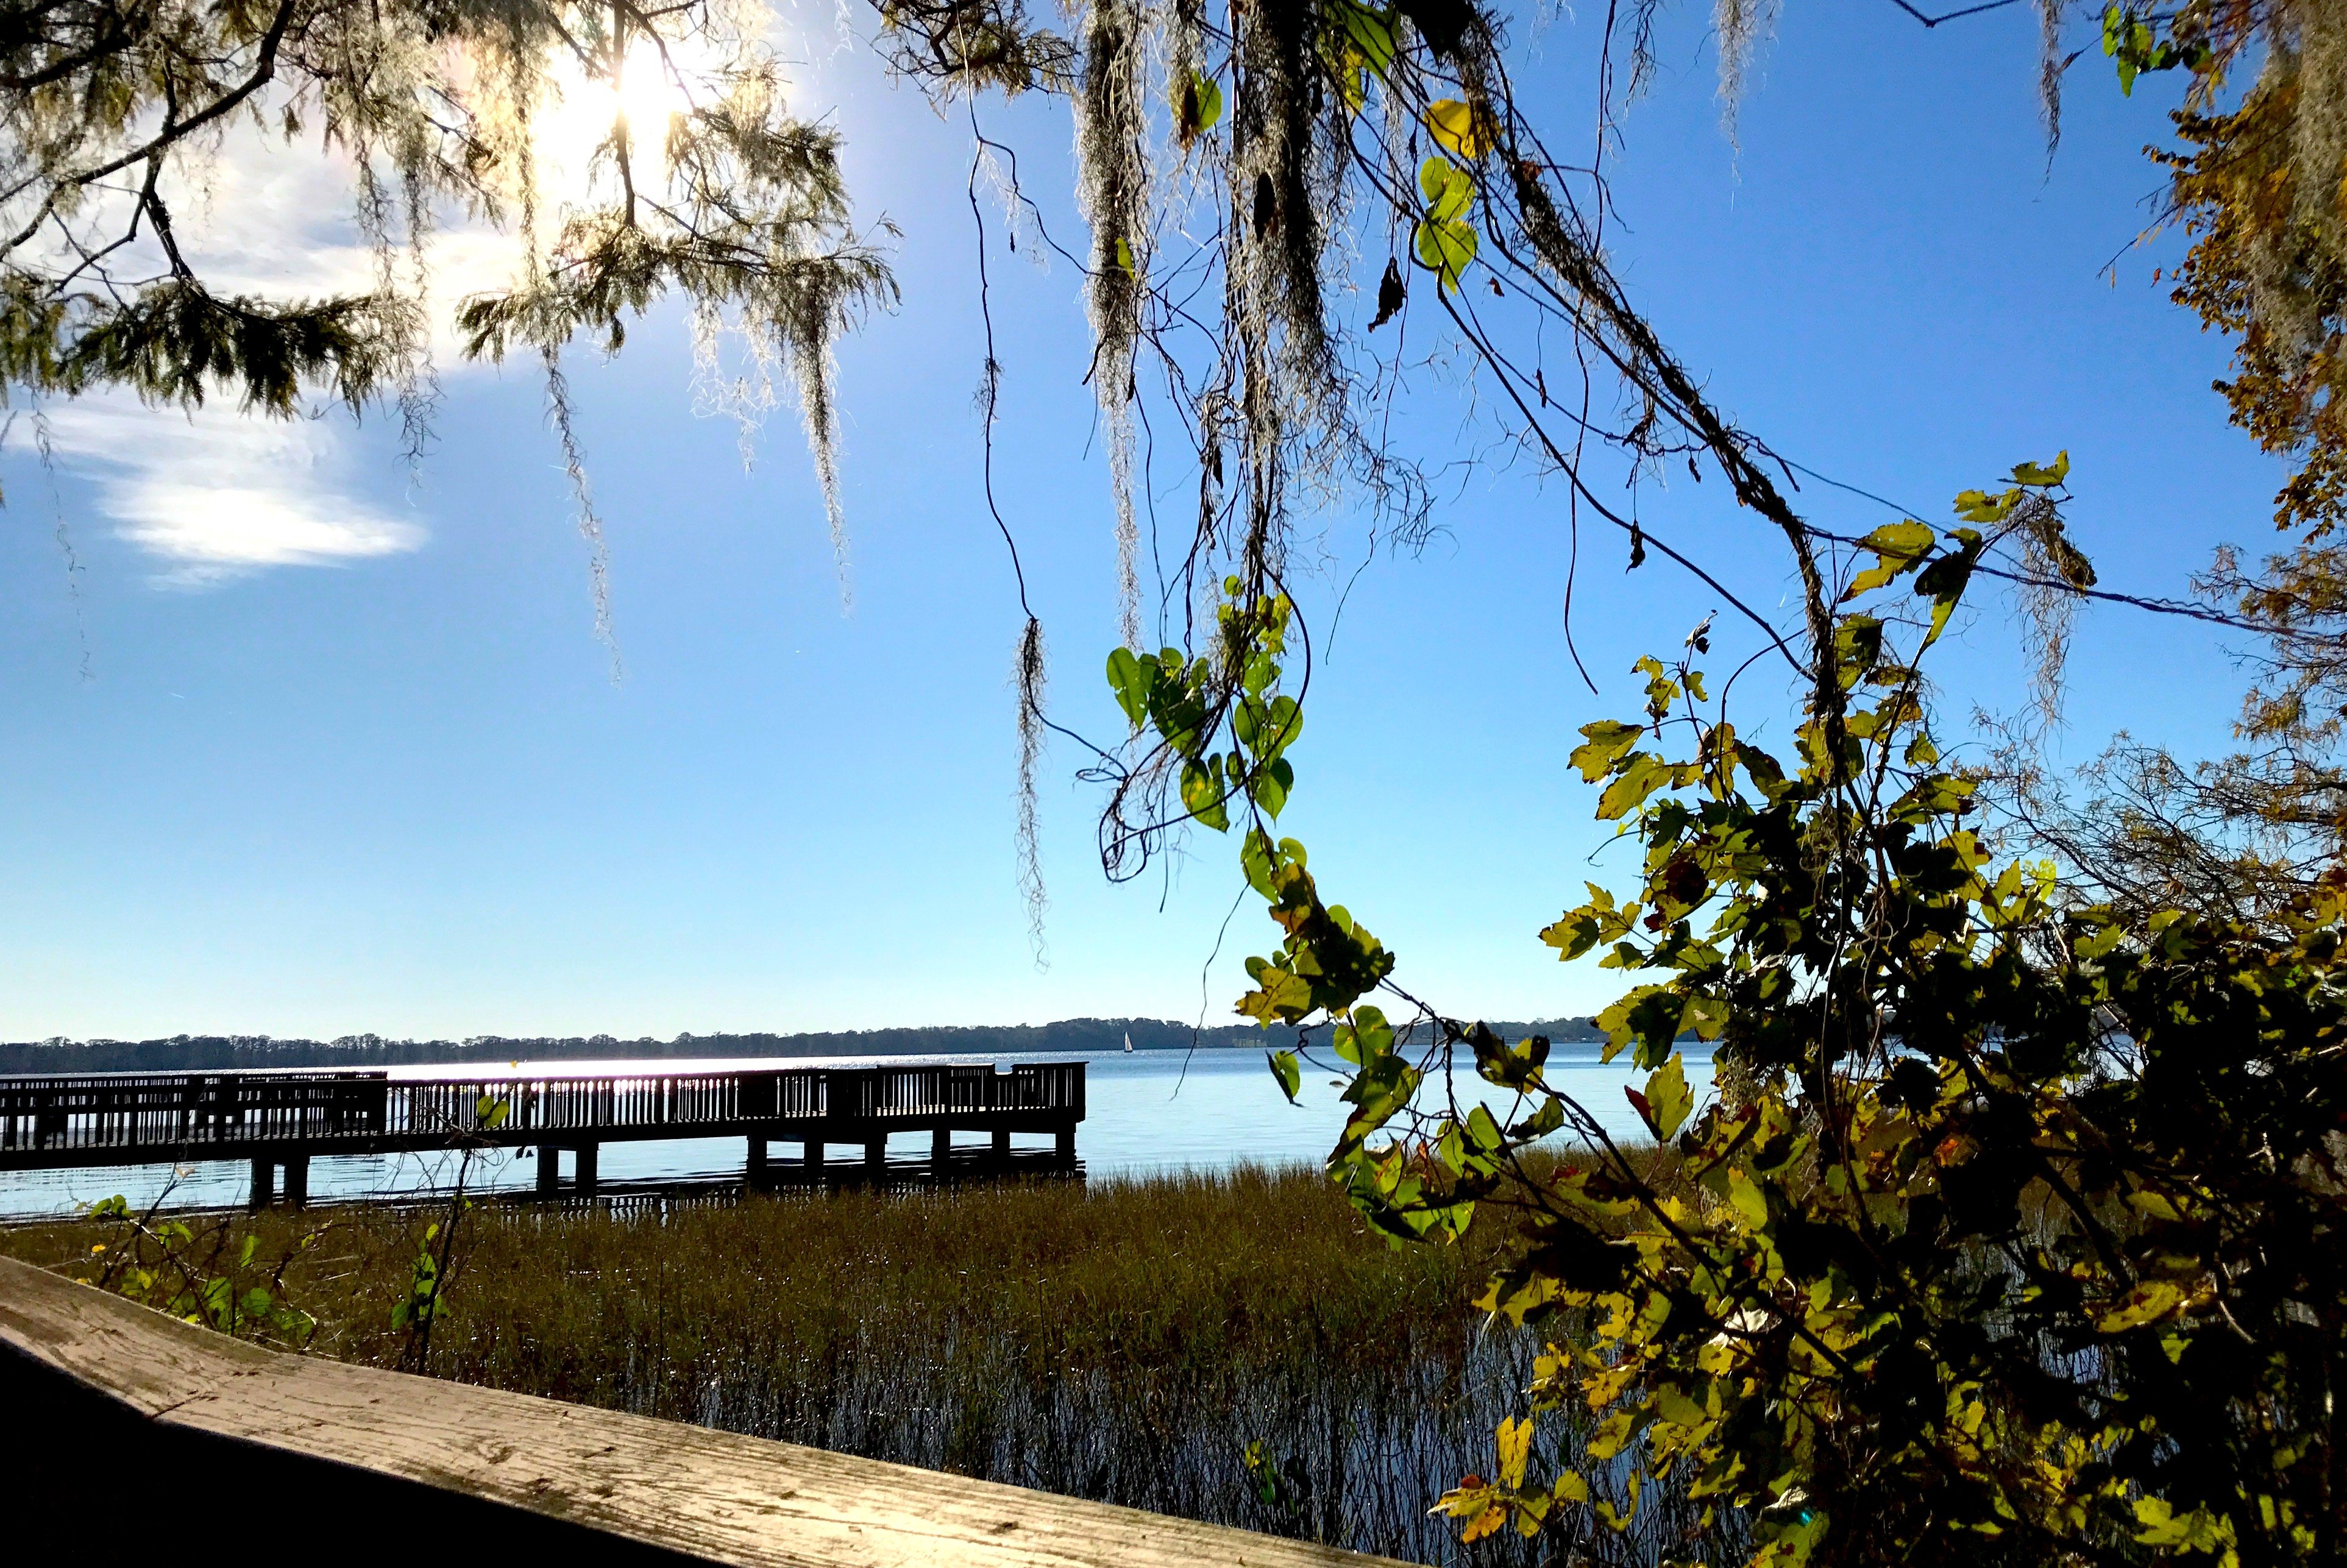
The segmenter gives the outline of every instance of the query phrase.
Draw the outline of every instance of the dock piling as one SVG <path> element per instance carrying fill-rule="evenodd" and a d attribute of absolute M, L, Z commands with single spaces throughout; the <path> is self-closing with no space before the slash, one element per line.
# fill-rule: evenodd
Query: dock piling
<path fill-rule="evenodd" d="M 251 1163 L 251 1187 L 248 1206 L 251 1210 L 259 1211 L 272 1207 L 274 1202 L 275 1165 L 272 1159 L 258 1156 Z"/>
<path fill-rule="evenodd" d="M 598 1144 L 590 1141 L 579 1144 L 575 1156 L 575 1186 L 579 1196 L 593 1197 L 597 1190 L 597 1170 Z"/>
<path fill-rule="evenodd" d="M 770 1184 L 769 1170 L 769 1142 L 763 1134 L 753 1133 L 747 1140 L 747 1154 L 745 1165 L 745 1188 L 752 1192 L 764 1191 Z"/>

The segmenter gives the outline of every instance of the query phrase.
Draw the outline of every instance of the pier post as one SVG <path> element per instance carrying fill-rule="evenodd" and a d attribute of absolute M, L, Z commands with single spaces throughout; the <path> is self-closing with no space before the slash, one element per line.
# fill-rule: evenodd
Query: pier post
<path fill-rule="evenodd" d="M 595 1195 L 597 1185 L 597 1165 L 598 1145 L 593 1143 L 582 1143 L 578 1148 L 575 1158 L 575 1185 L 579 1195 L 589 1197 Z"/>
<path fill-rule="evenodd" d="M 948 1179 L 950 1151 L 950 1130 L 943 1125 L 933 1130 L 931 1159 L 931 1174 L 933 1181 L 942 1184 Z"/>
<path fill-rule="evenodd" d="M 283 1193 L 286 1203 L 295 1210 L 306 1207 L 308 1191 L 309 1158 L 305 1153 L 290 1156 L 283 1163 Z"/>
<path fill-rule="evenodd" d="M 804 1164 L 810 1176 L 820 1177 L 825 1168 L 827 1152 L 825 1142 L 819 1135 L 804 1141 Z"/>
<path fill-rule="evenodd" d="M 992 1134 L 992 1154 L 997 1166 L 1009 1165 L 1011 1154 L 1010 1133 L 1008 1129 L 997 1128 Z"/>
<path fill-rule="evenodd" d="M 1075 1158 L 1075 1126 L 1071 1123 L 1058 1129 L 1055 1134 L 1055 1157 L 1061 1163 L 1071 1164 Z"/>
<path fill-rule="evenodd" d="M 745 1187 L 752 1192 L 764 1191 L 769 1185 L 769 1146 L 767 1138 L 758 1133 L 748 1136 L 745 1172 Z"/>
<path fill-rule="evenodd" d="M 885 1133 L 873 1133 L 865 1139 L 865 1166 L 866 1178 L 876 1183 L 885 1176 L 886 1165 L 887 1137 Z"/>
<path fill-rule="evenodd" d="M 274 1204 L 275 1165 L 268 1158 L 255 1158 L 251 1163 L 251 1188 L 248 1207 L 255 1211 L 267 1209 Z"/>
<path fill-rule="evenodd" d="M 536 1186 L 538 1196 L 542 1199 L 551 1199 L 559 1194 L 560 1151 L 552 1145 L 539 1145 L 536 1152 L 537 1163 Z"/>

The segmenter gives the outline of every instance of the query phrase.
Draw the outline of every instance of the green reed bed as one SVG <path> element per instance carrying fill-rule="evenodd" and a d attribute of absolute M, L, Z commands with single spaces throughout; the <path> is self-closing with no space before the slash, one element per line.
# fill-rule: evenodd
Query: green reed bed
<path fill-rule="evenodd" d="M 1470 1310 L 1487 1257 L 1456 1248 L 1393 1249 L 1366 1233 L 1339 1194 L 1308 1172 L 1245 1172 L 1147 1181 L 975 1185 L 949 1191 L 783 1197 L 646 1214 L 484 1206 L 464 1220 L 445 1315 L 423 1363 L 431 1374 L 1435 1563 L 1547 1561 L 1559 1544 L 1503 1537 L 1463 1550 L 1427 1505 L 1463 1473 L 1490 1470 L 1492 1428 L 1520 1407 L 1535 1343 Z M 257 1266 L 286 1255 L 304 1231 L 325 1233 L 288 1266 L 283 1292 L 318 1320 L 314 1352 L 391 1366 L 414 1348 L 391 1320 L 428 1216 L 414 1210 L 348 1209 L 226 1222 L 233 1255 L 249 1226 Z M 0 1234 L 0 1249 L 87 1275 L 97 1228 L 87 1221 Z M 1632 1537 L 1580 1542 L 1607 1559 L 1650 1560 L 1686 1537 L 1686 1509 L 1654 1498 Z"/>

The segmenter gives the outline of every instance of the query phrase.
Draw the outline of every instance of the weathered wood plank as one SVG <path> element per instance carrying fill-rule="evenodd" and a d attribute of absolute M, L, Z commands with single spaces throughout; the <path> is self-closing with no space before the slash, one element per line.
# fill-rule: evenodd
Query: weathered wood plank
<path fill-rule="evenodd" d="M 1392 1568 L 1386 1559 L 647 1418 L 259 1349 L 11 1259 L 0 1258 L 0 1350 L 56 1369 L 157 1423 L 445 1490 L 711 1562 L 794 1568 Z"/>

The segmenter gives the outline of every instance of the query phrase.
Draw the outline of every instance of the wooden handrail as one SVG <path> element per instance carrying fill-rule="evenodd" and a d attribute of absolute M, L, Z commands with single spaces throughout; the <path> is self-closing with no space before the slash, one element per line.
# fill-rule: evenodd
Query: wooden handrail
<path fill-rule="evenodd" d="M 258 1539 L 276 1509 L 385 1502 L 365 1486 L 396 1486 L 407 1517 L 339 1521 L 359 1561 L 413 1561 L 419 1542 L 470 1560 L 475 1546 L 581 1545 L 594 1561 L 620 1553 L 781 1568 L 1400 1568 L 1387 1559 L 698 1427 L 259 1348 L 6 1257 L 0 1261 L 0 1458 L 29 1459 L 43 1481 L 10 1505 L 12 1532 L 86 1507 L 103 1512 L 127 1495 L 181 1496 L 182 1460 L 210 1460 L 206 1475 L 231 1478 L 208 1506 L 240 1514 Z M 71 1447 L 70 1425 L 98 1430 L 77 1399 L 118 1423 L 110 1443 L 155 1452 L 76 1452 L 43 1471 L 40 1450 Z M 436 1534 L 462 1508 L 467 1536 Z M 70 1496 L 77 1476 L 88 1476 L 88 1500 Z M 143 1460 L 156 1473 L 125 1473 Z"/>

